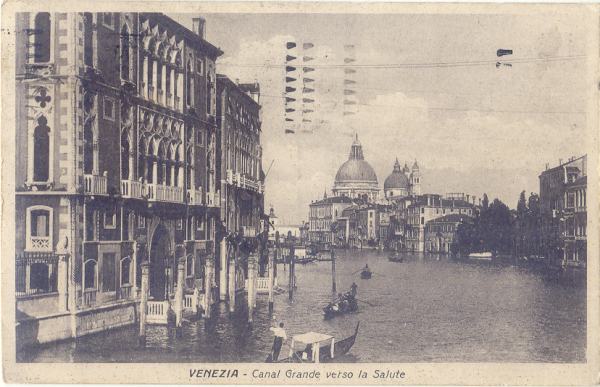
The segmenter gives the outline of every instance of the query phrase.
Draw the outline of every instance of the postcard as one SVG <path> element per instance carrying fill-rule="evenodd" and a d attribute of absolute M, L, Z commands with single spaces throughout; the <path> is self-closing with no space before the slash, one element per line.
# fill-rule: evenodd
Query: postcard
<path fill-rule="evenodd" d="M 589 385 L 598 383 L 598 170 L 599 10 L 598 5 L 269 2 L 39 2 L 7 1 L 2 8 L 2 319 L 4 379 L 12 383 L 88 383 L 428 385 Z"/>

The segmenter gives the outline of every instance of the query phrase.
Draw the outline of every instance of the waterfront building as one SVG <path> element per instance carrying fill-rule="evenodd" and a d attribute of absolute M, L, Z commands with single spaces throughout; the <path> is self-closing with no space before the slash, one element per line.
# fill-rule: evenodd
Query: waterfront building
<path fill-rule="evenodd" d="M 308 237 L 310 242 L 319 245 L 333 243 L 336 239 L 335 234 L 337 230 L 332 230 L 332 224 L 338 220 L 345 208 L 349 207 L 353 202 L 351 198 L 347 196 L 339 196 L 329 197 L 325 194 L 322 200 L 314 201 L 309 206 L 309 226 Z"/>
<path fill-rule="evenodd" d="M 409 196 L 421 195 L 421 176 L 419 167 L 416 160 L 415 161 L 410 172 L 407 165 L 403 168 L 401 168 L 400 164 L 397 157 L 392 172 L 384 181 L 384 197 L 388 200 L 397 200 Z"/>
<path fill-rule="evenodd" d="M 404 241 L 402 242 L 407 250 L 422 252 L 425 251 L 425 227 L 428 222 L 434 219 L 453 214 L 463 215 L 471 217 L 475 216 L 475 205 L 466 199 L 466 195 L 462 196 L 455 196 L 443 197 L 437 194 L 426 194 L 407 199 L 404 202 L 406 225 L 404 233 Z"/>
<path fill-rule="evenodd" d="M 204 38 L 204 20 L 196 17 L 191 31 L 165 15 L 156 13 L 73 13 L 40 12 L 17 14 L 16 27 L 16 59 L 16 163 L 16 278 L 17 316 L 28 317 L 19 324 L 22 340 L 47 341 L 82 335 L 134 322 L 141 283 L 142 262 L 149 263 L 149 299 L 154 302 L 168 301 L 176 291 L 178 263 L 184 263 L 185 293 L 199 294 L 219 284 L 213 275 L 216 266 L 215 225 L 219 218 L 219 188 L 217 184 L 216 59 L 223 53 Z"/>
<path fill-rule="evenodd" d="M 545 249 L 544 253 L 547 260 L 547 265 L 555 267 L 565 267 L 577 269 L 585 269 L 587 257 L 587 155 L 576 158 L 571 158 L 565 162 L 560 161 L 558 166 L 543 171 L 539 176 L 540 186 L 541 245 Z"/>
<path fill-rule="evenodd" d="M 372 167 L 364 158 L 362 146 L 358 139 L 358 135 L 356 135 L 352 144 L 348 160 L 341 165 L 336 174 L 333 189 L 333 196 L 344 196 L 353 199 L 359 199 L 365 202 L 373 202 L 377 200 L 379 193 L 379 189 L 377 177 Z"/>
<path fill-rule="evenodd" d="M 234 234 L 247 240 L 255 240 L 264 229 L 261 224 L 264 213 L 264 175 L 262 171 L 261 123 L 260 114 L 260 88 L 257 83 L 240 84 L 231 80 L 225 75 L 218 74 L 216 79 L 218 143 L 220 157 L 218 161 L 218 179 L 220 183 L 220 216 L 223 234 L 219 235 L 220 251 L 220 298 L 224 301 L 227 297 L 228 281 L 239 278 L 233 285 L 238 292 L 245 287 L 241 278 L 247 279 L 249 270 L 254 268 L 248 259 L 250 254 L 258 254 L 257 260 L 262 268 L 266 266 L 266 258 L 261 253 L 266 246 L 250 249 L 238 249 L 225 239 L 226 235 Z M 235 270 L 236 276 L 230 275 L 230 266 L 237 263 Z M 236 252 L 239 256 L 235 257 Z"/>
<path fill-rule="evenodd" d="M 425 228 L 425 252 L 434 253 L 440 253 L 447 254 L 451 252 L 451 247 L 456 235 L 457 228 L 462 223 L 469 222 L 472 218 L 468 215 L 454 213 L 433 219 L 427 222 Z"/>

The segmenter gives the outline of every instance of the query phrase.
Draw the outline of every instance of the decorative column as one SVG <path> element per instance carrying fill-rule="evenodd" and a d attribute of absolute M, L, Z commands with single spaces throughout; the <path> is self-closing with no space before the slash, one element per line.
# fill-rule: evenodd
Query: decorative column
<path fill-rule="evenodd" d="M 182 324 L 183 312 L 184 301 L 185 273 L 185 257 L 181 257 L 178 259 L 177 274 L 177 286 L 175 296 L 175 305 L 176 323 L 176 327 L 180 328 Z"/>
<path fill-rule="evenodd" d="M 152 74 L 153 80 L 152 78 L 153 92 L 150 98 L 154 101 L 157 101 L 158 90 L 157 79 L 157 72 L 158 58 L 155 59 L 157 60 L 152 61 L 153 70 Z"/>
<path fill-rule="evenodd" d="M 214 267 L 212 259 L 209 255 L 205 261 L 205 288 L 206 310 L 205 315 L 207 319 L 211 318 L 211 313 L 213 302 L 214 304 L 213 297 L 212 287 L 213 283 L 213 275 Z"/>
<path fill-rule="evenodd" d="M 143 61 L 142 80 L 143 78 L 142 85 L 142 94 L 145 98 L 149 98 L 148 89 L 148 59 L 148 55 L 144 53 Z"/>
<path fill-rule="evenodd" d="M 234 256 L 229 261 L 229 279 L 228 283 L 229 287 L 229 309 L 231 313 L 235 312 L 236 296 L 236 259 L 235 255 L 237 249 L 230 253 Z"/>
<path fill-rule="evenodd" d="M 142 271 L 141 286 L 141 296 L 139 312 L 139 335 L 138 340 L 140 345 L 145 346 L 146 330 L 146 323 L 147 305 L 149 289 L 149 264 L 147 261 L 142 263 L 141 267 Z"/>
<path fill-rule="evenodd" d="M 157 177 L 158 179 L 158 169 L 157 160 L 158 159 L 154 158 L 152 164 L 152 183 L 156 185 L 158 182 Z"/>
<path fill-rule="evenodd" d="M 135 299 L 137 295 L 137 271 L 138 251 L 139 249 L 138 242 L 134 241 L 132 245 L 132 259 L 131 264 L 133 265 L 132 284 L 132 298 Z M 133 239 L 133 232 L 132 230 L 132 235 L 129 236 Z M 134 227 L 131 229 L 133 230 L 136 228 Z"/>
<path fill-rule="evenodd" d="M 219 281 L 220 285 L 219 290 L 220 297 L 220 301 L 225 301 L 227 297 L 227 287 L 228 283 L 227 278 L 228 266 L 228 262 L 227 258 L 228 254 L 227 250 L 228 248 L 226 238 L 223 238 L 220 242 L 220 276 Z"/>
<path fill-rule="evenodd" d="M 58 303 L 58 308 L 61 313 L 67 311 L 68 303 L 68 283 L 69 279 L 68 266 L 68 254 L 59 254 L 58 265 L 57 281 Z"/>
<path fill-rule="evenodd" d="M 135 172 L 135 168 L 134 170 L 135 164 L 135 153 L 133 148 L 136 145 L 132 144 L 130 149 L 128 162 L 129 164 L 129 171 L 128 180 L 132 181 L 134 180 Z"/>

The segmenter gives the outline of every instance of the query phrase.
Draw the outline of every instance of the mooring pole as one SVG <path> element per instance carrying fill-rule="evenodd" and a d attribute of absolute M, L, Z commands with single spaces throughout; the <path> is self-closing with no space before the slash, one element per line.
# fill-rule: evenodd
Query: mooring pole
<path fill-rule="evenodd" d="M 295 251 L 292 245 L 289 249 L 289 268 L 288 273 L 289 279 L 288 283 L 289 289 L 289 300 L 292 301 L 293 299 L 293 290 L 295 285 L 294 276 L 294 272 L 295 268 L 294 264 L 295 262 L 294 255 Z"/>
<path fill-rule="evenodd" d="M 268 287 L 269 294 L 268 298 L 269 302 L 269 313 L 272 314 L 274 306 L 274 297 L 273 293 L 274 289 L 274 279 L 275 281 L 274 274 L 274 256 L 270 254 L 269 253 L 269 252 L 267 248 L 268 260 L 268 274 L 269 278 Z M 276 253 L 276 249 L 274 253 L 275 255 Z"/>
<path fill-rule="evenodd" d="M 332 290 L 334 297 L 335 297 L 337 293 L 336 286 L 336 277 L 335 258 L 335 253 L 332 245 L 331 249 L 331 253 L 332 271 Z"/>
<path fill-rule="evenodd" d="M 149 286 L 149 265 L 147 261 L 141 264 L 142 273 L 141 282 L 141 295 L 139 315 L 139 324 L 140 322 L 138 341 L 141 346 L 145 346 L 146 332 L 146 320 L 147 306 Z"/>

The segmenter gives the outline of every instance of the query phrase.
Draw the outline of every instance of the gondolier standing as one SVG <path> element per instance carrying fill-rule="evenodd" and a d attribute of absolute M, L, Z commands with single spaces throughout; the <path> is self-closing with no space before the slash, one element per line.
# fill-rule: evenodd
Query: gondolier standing
<path fill-rule="evenodd" d="M 278 327 L 271 327 L 270 329 L 274 334 L 274 338 L 271 356 L 271 361 L 276 362 L 279 356 L 283 341 L 287 339 L 286 333 L 284 329 L 284 323 L 280 322 Z"/>

